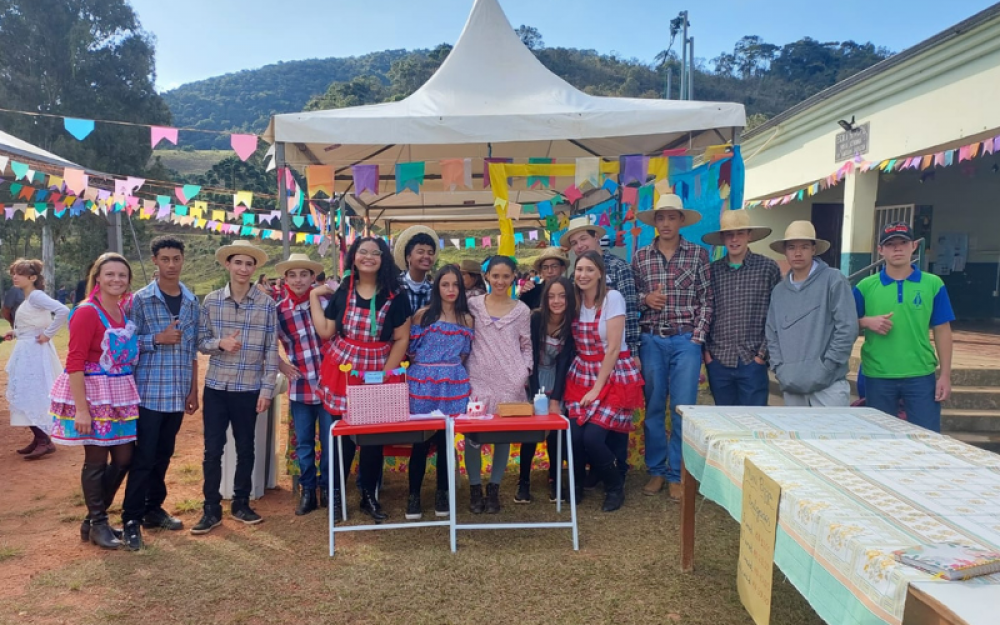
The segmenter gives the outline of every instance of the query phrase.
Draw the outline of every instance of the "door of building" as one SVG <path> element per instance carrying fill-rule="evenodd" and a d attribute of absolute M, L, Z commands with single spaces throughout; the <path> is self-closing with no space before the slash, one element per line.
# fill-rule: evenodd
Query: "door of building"
<path fill-rule="evenodd" d="M 819 257 L 831 267 L 840 269 L 841 265 L 842 235 L 844 215 L 844 204 L 812 204 L 811 220 L 816 230 L 817 237 L 830 242 L 830 249 Z"/>
<path fill-rule="evenodd" d="M 878 238 L 884 227 L 890 224 L 901 222 L 908 224 L 912 228 L 914 228 L 914 219 L 915 205 L 911 204 L 907 205 L 900 205 L 879 207 L 875 207 L 872 249 L 872 263 L 877 262 L 880 258 L 878 251 Z"/>

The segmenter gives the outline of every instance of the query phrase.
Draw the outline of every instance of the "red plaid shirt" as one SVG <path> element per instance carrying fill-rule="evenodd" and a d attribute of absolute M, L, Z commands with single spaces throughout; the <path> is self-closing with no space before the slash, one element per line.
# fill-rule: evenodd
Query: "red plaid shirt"
<path fill-rule="evenodd" d="M 316 333 L 312 322 L 308 297 L 303 303 L 295 305 L 287 293 L 277 304 L 277 313 L 279 329 L 279 337 L 291 365 L 297 368 L 301 375 L 297 380 L 289 381 L 289 400 L 309 404 L 320 404 L 322 401 L 317 389 L 319 383 L 321 363 L 321 351 L 325 342 Z M 321 298 L 322 308 L 326 308 L 328 298 Z"/>
<path fill-rule="evenodd" d="M 712 321 L 713 297 L 710 281 L 710 272 L 708 254 L 704 248 L 681 237 L 677 250 L 669 261 L 657 247 L 658 236 L 651 244 L 636 251 L 632 263 L 639 303 L 640 318 L 639 325 L 643 332 L 664 328 L 681 329 L 682 325 L 692 328 L 692 340 L 704 344 Z M 656 290 L 657 286 L 665 290 L 667 300 L 664 310 L 655 310 L 648 307 L 644 301 L 647 294 Z"/>

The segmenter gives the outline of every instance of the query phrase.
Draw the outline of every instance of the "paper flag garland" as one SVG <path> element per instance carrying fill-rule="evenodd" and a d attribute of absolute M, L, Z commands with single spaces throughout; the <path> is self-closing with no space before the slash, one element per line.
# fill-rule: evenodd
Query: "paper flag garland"
<path fill-rule="evenodd" d="M 545 220 L 545 227 L 548 232 L 554 232 L 559 230 L 559 222 L 558 218 L 554 215 L 549 215 Z"/>
<path fill-rule="evenodd" d="M 16 161 L 11 161 L 10 164 L 12 170 L 15 176 L 15 180 L 19 180 L 22 178 L 27 178 L 28 172 L 31 170 L 27 164 L 20 163 Z"/>
<path fill-rule="evenodd" d="M 482 243 L 484 248 L 490 248 L 491 246 L 491 237 L 486 237 L 482 238 Z"/>
<path fill-rule="evenodd" d="M 0 155 L 0 175 L 1 175 L 5 172 L 9 159 L 8 157 Z"/>
<path fill-rule="evenodd" d="M 425 172 L 425 162 L 410 162 L 408 163 L 399 163 L 395 165 L 396 175 L 396 194 L 400 194 L 407 189 L 415 194 L 420 194 L 420 187 L 424 184 Z"/>
<path fill-rule="evenodd" d="M 151 146 L 155 149 L 159 142 L 164 139 L 177 146 L 178 138 L 178 129 L 170 127 L 151 126 Z"/>
<path fill-rule="evenodd" d="M 181 204 L 186 204 L 198 194 L 201 189 L 201 185 L 183 185 L 185 186 L 175 188 L 175 195 Z"/>
<path fill-rule="evenodd" d="M 257 148 L 258 138 L 256 135 L 241 134 L 233 134 L 231 137 L 231 146 L 241 160 L 246 161 L 249 157 L 253 155 Z"/>
<path fill-rule="evenodd" d="M 445 191 L 455 191 L 460 185 L 470 190 L 472 187 L 472 164 L 471 159 L 448 159 L 440 161 L 441 174 L 443 187 Z"/>
<path fill-rule="evenodd" d="M 638 192 L 637 187 L 627 186 L 622 188 L 621 200 L 622 204 L 633 206 L 637 204 Z"/>
<path fill-rule="evenodd" d="M 626 155 L 621 157 L 621 169 L 622 173 L 620 179 L 621 185 L 627 185 L 633 182 L 637 182 L 641 184 L 644 184 L 648 169 L 644 155 Z"/>
<path fill-rule="evenodd" d="M 466 249 L 470 249 L 474 248 L 475 244 L 475 239 L 471 237 L 467 238 L 466 239 Z"/>
<path fill-rule="evenodd" d="M 538 209 L 538 213 L 540 218 L 545 218 L 553 214 L 553 207 L 551 201 L 544 201 L 537 204 Z"/>
<path fill-rule="evenodd" d="M 583 197 L 583 195 L 576 186 L 569 186 L 564 190 L 562 194 L 571 205 Z"/>
<path fill-rule="evenodd" d="M 75 138 L 80 141 L 84 140 L 94 130 L 95 124 L 93 120 L 69 118 L 64 118 L 64 128 Z"/>
<path fill-rule="evenodd" d="M 523 233 L 519 232 L 516 232 L 514 236 L 515 244 L 521 244 L 524 242 L 524 238 Z"/>
<path fill-rule="evenodd" d="M 253 194 L 251 191 L 239 191 L 233 196 L 234 200 L 234 207 L 238 212 L 239 215 L 241 205 L 244 209 L 252 208 Z"/>
<path fill-rule="evenodd" d="M 66 168 L 64 171 L 64 182 L 68 192 L 80 194 L 86 189 L 88 180 L 86 175 L 83 170 L 71 168 Z"/>
<path fill-rule="evenodd" d="M 599 186 L 600 170 L 600 160 L 596 156 L 576 159 L 575 186 L 581 189 L 586 183 L 595 188 Z"/>
<path fill-rule="evenodd" d="M 377 196 L 379 192 L 379 167 L 376 163 L 366 165 L 356 165 L 352 167 L 352 171 L 355 189 L 355 195 L 359 195 L 366 191 Z"/>
<path fill-rule="evenodd" d="M 334 167 L 327 165 L 307 165 L 306 172 L 308 195 L 310 199 L 316 196 L 319 192 L 323 192 L 328 197 L 334 197 L 335 179 Z M 290 175 L 286 177 L 286 188 L 290 188 L 293 186 L 287 180 L 290 176 L 291 169 L 284 170 Z M 294 177 L 291 182 L 294 183 Z"/>
<path fill-rule="evenodd" d="M 529 175 L 527 179 L 527 186 L 532 189 L 537 188 L 541 188 L 550 189 L 555 183 L 555 176 L 545 176 Z M 530 164 L 552 164 L 554 159 L 550 158 L 529 158 L 528 163 Z"/>
<path fill-rule="evenodd" d="M 507 209 L 506 214 L 509 219 L 514 220 L 518 220 L 522 212 L 522 205 L 515 202 L 509 202 L 507 205 Z"/>
<path fill-rule="evenodd" d="M 461 249 L 461 243 L 460 239 L 453 238 L 449 240 L 451 241 L 451 242 L 457 249 Z"/>

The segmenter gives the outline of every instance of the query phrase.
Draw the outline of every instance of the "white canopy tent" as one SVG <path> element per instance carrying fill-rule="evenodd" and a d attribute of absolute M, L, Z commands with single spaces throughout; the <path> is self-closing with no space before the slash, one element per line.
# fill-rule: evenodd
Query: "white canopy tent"
<path fill-rule="evenodd" d="M 438 160 L 471 157 L 476 178 L 481 178 L 484 157 L 511 158 L 521 162 L 535 156 L 567 161 L 594 156 L 615 159 L 624 154 L 656 154 L 665 149 L 704 146 L 738 140 L 738 132 L 746 122 L 742 104 L 590 96 L 577 89 L 547 69 L 519 39 L 496 0 L 475 0 L 470 16 L 454 48 L 436 73 L 416 92 L 400 102 L 273 116 L 264 138 L 276 145 L 277 166 L 335 165 L 338 192 L 348 189 L 353 164 L 380 164 L 380 192 L 351 202 L 357 207 L 369 207 L 384 222 L 419 220 L 459 229 L 469 226 L 461 218 L 495 218 L 492 193 L 488 190 L 447 191 L 441 188 Z M 393 169 L 396 163 L 426 161 L 426 181 L 421 195 L 405 192 L 396 196 Z M 526 189 L 515 181 L 510 200 L 523 204 L 547 200 L 553 193 Z M 573 180 L 559 181 L 556 190 L 571 185 Z"/>

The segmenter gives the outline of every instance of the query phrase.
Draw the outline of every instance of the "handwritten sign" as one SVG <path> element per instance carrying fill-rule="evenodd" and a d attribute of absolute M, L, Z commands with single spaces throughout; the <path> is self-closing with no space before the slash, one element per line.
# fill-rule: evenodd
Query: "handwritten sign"
<path fill-rule="evenodd" d="M 774 549 L 777 525 L 780 487 L 776 482 L 761 471 L 750 459 L 745 459 L 742 489 L 742 514 L 738 571 L 738 591 L 741 600 L 756 625 L 769 625 L 771 609 Z"/>
<path fill-rule="evenodd" d="M 857 125 L 853 130 L 838 133 L 835 137 L 835 161 L 841 162 L 853 159 L 857 155 L 864 155 L 869 152 L 870 122 Z"/>

